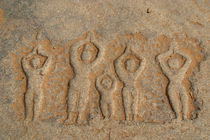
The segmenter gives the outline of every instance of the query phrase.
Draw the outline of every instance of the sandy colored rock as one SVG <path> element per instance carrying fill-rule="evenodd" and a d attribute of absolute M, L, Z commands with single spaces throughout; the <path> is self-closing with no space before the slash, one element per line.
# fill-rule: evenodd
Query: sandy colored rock
<path fill-rule="evenodd" d="M 41 139 L 46 140 L 50 139 L 73 140 L 154 140 L 210 140 L 210 125 L 209 121 L 210 111 L 210 73 L 209 69 L 210 61 L 209 57 L 210 39 L 210 4 L 208 0 L 170 1 L 162 0 L 158 1 L 150 0 L 133 0 L 99 1 L 89 0 L 85 1 L 77 0 L 0 0 L 0 7 L 0 129 L 0 140 L 10 139 L 15 140 Z"/>

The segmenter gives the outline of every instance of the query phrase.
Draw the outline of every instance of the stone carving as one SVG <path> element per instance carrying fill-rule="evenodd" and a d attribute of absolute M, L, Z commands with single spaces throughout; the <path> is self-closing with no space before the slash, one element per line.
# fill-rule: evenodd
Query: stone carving
<path fill-rule="evenodd" d="M 144 57 L 142 57 L 137 51 L 132 49 L 135 49 L 131 46 L 126 46 L 125 51 L 116 61 L 115 66 L 116 64 L 116 71 L 120 79 L 121 80 L 122 80 L 124 84 L 123 91 L 122 91 L 126 117 L 127 120 L 133 120 L 134 118 L 134 114 L 136 114 L 136 108 L 138 100 L 138 96 L 136 84 L 138 78 L 142 73 L 144 69 L 146 61 Z"/>
<path fill-rule="evenodd" d="M 112 109 L 113 105 L 112 104 L 113 100 L 112 97 L 112 93 L 115 89 L 116 87 L 116 83 L 114 77 L 106 73 L 102 73 L 97 79 L 96 82 L 96 86 L 100 93 L 100 105 L 102 113 L 105 119 L 106 117 L 106 119 L 110 118 L 112 112 L 110 112 L 114 109 Z"/>
<path fill-rule="evenodd" d="M 124 50 L 122 46 L 116 41 L 114 41 L 107 45 L 106 48 L 103 53 L 103 57 L 104 61 L 98 65 L 97 69 L 95 71 L 96 79 L 95 83 L 96 87 L 100 94 L 100 106 L 103 117 L 103 118 L 108 119 L 121 120 L 125 120 L 124 107 L 123 108 L 122 89 L 123 85 L 121 81 L 119 79 L 115 71 L 114 62 L 115 59 L 121 55 Z"/>
<path fill-rule="evenodd" d="M 161 54 L 158 57 L 159 62 L 164 74 L 169 78 L 169 84 L 167 88 L 169 99 L 171 103 L 172 107 L 176 114 L 176 116 L 178 120 L 182 120 L 183 116 L 182 115 L 182 111 L 185 119 L 187 119 L 187 115 L 189 111 L 189 107 L 188 103 L 189 103 L 191 97 L 190 96 L 186 91 L 185 87 L 183 87 L 182 82 L 187 71 L 192 61 L 190 57 L 180 51 L 174 46 L 172 46 L 168 52 Z M 183 65 L 178 58 L 174 58 L 172 55 L 171 57 L 169 56 L 173 54 L 178 54 L 182 56 L 180 57 L 185 57 L 186 59 Z M 175 42 L 174 44 L 171 45 L 175 45 Z"/>
<path fill-rule="evenodd" d="M 197 65 L 202 58 L 202 56 L 199 47 L 199 43 L 196 43 L 195 40 L 190 39 L 186 38 L 187 39 L 183 41 L 183 36 L 182 39 L 178 38 L 177 34 L 175 37 L 171 42 L 169 51 L 163 53 L 158 56 L 158 61 L 163 72 L 168 78 L 169 79 L 169 83 L 167 87 L 167 92 L 172 108 L 175 113 L 176 117 L 178 121 L 185 119 L 191 119 L 195 118 L 195 115 L 193 101 L 193 95 L 191 91 L 189 89 L 187 85 L 188 81 L 186 78 L 187 77 L 192 73 L 192 69 Z"/>
<path fill-rule="evenodd" d="M 67 122 L 71 123 L 75 123 L 76 121 L 79 123 L 86 123 L 88 118 L 88 114 L 90 113 L 91 100 L 93 91 L 91 91 L 91 77 L 89 77 L 95 66 L 99 63 L 100 59 L 99 56 L 101 55 L 100 52 L 101 50 L 99 49 L 100 45 L 96 43 L 95 37 L 89 31 L 88 33 L 84 35 L 84 38 L 75 43 L 71 45 L 70 52 L 70 64 L 73 68 L 73 71 L 75 75 L 73 79 L 70 82 L 69 96 L 68 97 L 69 114 Z"/>
<path fill-rule="evenodd" d="M 51 57 L 42 50 L 42 46 L 41 44 L 37 44 L 37 45 L 33 50 L 33 51 L 26 56 L 23 57 L 22 62 L 22 66 L 27 78 L 27 90 L 25 94 L 25 108 L 26 112 L 25 112 L 27 120 L 38 119 L 39 115 L 39 113 L 41 110 L 41 104 L 43 96 L 42 86 L 43 82 L 44 75 L 47 73 L 51 62 Z"/>
<path fill-rule="evenodd" d="M 170 108 L 167 97 L 165 94 L 166 87 L 168 82 L 167 78 L 163 75 L 158 63 L 155 60 L 155 58 L 158 54 L 168 50 L 168 40 L 165 36 L 161 36 L 158 38 L 150 38 L 148 39 L 140 33 L 131 34 L 125 35 L 120 37 L 118 43 L 124 46 L 124 50 L 119 58 L 115 60 L 115 68 L 116 72 L 121 80 L 124 84 L 123 91 L 122 90 L 124 107 L 125 108 L 126 120 L 132 120 L 146 122 L 163 122 L 167 121 L 171 119 L 171 115 L 173 113 Z M 128 84 L 133 88 L 128 88 Z M 122 78 L 124 75 L 124 81 Z M 128 108 L 130 109 L 128 113 Z M 130 53 L 125 53 L 128 52 L 130 51 Z M 121 66 L 121 69 L 118 68 Z M 130 59 L 134 61 L 130 61 Z"/>
<path fill-rule="evenodd" d="M 194 95 L 190 88 L 190 83 L 188 77 L 192 75 L 194 69 L 197 68 L 203 57 L 201 51 L 199 42 L 186 36 L 175 35 L 172 40 L 164 36 L 147 39 L 140 33 L 124 35 L 119 37 L 108 45 L 103 44 L 102 39 L 92 32 L 87 32 L 80 38 L 70 42 L 70 44 L 62 47 L 54 46 L 51 48 L 48 40 L 44 41 L 37 40 L 33 48 L 30 52 L 28 50 L 20 51 L 20 56 L 13 54 L 12 62 L 14 65 L 14 69 L 21 69 L 14 72 L 21 73 L 16 79 L 21 80 L 22 89 L 18 89 L 18 83 L 15 90 L 16 94 L 14 97 L 16 102 L 14 105 L 15 113 L 21 117 L 25 108 L 25 114 L 26 120 L 39 120 L 48 119 L 54 117 L 60 122 L 65 122 L 67 124 L 85 124 L 94 119 L 107 119 L 152 122 L 164 122 L 172 120 L 175 114 L 178 120 L 195 118 L 196 110 L 195 106 L 193 105 Z"/>
<path fill-rule="evenodd" d="M 70 66 L 69 63 L 69 48 L 67 45 L 63 46 L 59 46 L 55 45 L 53 47 L 49 48 L 48 52 L 49 52 L 52 58 L 52 65 L 49 70 L 48 74 L 44 77 L 43 85 L 44 99 L 42 106 L 43 106 L 40 118 L 40 120 L 45 120 L 51 118 L 51 119 L 55 119 L 59 122 L 64 122 L 68 116 L 67 109 L 66 99 L 68 91 L 68 86 L 69 80 L 73 78 L 73 71 Z"/>

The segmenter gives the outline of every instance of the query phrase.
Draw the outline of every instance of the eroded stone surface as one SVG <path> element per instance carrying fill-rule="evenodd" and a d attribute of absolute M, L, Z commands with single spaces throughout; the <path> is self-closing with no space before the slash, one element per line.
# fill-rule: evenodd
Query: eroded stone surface
<path fill-rule="evenodd" d="M 209 124 L 208 120 L 209 112 L 209 70 L 208 66 L 209 60 L 209 19 L 208 1 L 172 2 L 161 1 L 157 3 L 153 1 L 105 1 L 56 1 L 33 1 L 7 2 L 3 0 L 0 4 L 1 8 L 0 13 L 0 55 L 0 87 L 1 91 L 0 98 L 1 103 L 0 112 L 0 123 L 2 127 L 0 131 L 0 139 L 133 139 L 209 139 Z M 191 7 L 195 8 L 193 13 Z"/>

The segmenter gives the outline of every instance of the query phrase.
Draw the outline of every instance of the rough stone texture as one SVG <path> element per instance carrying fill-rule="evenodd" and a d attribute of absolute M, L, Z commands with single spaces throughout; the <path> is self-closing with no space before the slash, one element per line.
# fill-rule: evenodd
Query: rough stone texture
<path fill-rule="evenodd" d="M 210 67 L 210 60 L 209 56 L 210 50 L 210 2 L 206 0 L 158 0 L 77 0 L 0 0 L 0 134 L 0 140 L 14 139 L 61 140 L 78 140 L 82 139 L 93 140 L 178 140 L 210 140 Z"/>

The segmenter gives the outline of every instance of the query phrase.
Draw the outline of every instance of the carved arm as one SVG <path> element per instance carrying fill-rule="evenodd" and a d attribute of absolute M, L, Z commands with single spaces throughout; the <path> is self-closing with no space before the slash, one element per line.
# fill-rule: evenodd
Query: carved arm
<path fill-rule="evenodd" d="M 166 63 L 164 59 L 168 56 L 172 54 L 173 52 L 173 50 L 169 49 L 170 50 L 166 52 L 161 54 L 157 57 L 159 63 L 164 73 L 168 75 L 171 75 L 171 71 Z"/>
<path fill-rule="evenodd" d="M 185 63 L 179 71 L 179 73 L 181 73 L 185 74 L 187 71 L 192 61 L 192 59 L 190 57 L 179 50 L 176 50 L 176 53 L 182 55 L 180 56 L 184 56 L 186 58 L 186 62 Z"/>

